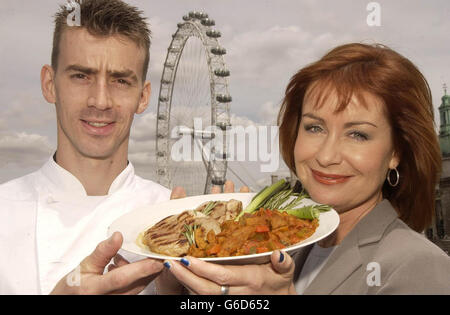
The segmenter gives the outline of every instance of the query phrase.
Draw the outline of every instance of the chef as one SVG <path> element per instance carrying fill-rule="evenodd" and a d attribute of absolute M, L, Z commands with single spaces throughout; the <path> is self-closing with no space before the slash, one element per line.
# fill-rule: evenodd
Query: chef
<path fill-rule="evenodd" d="M 117 254 L 123 241 L 121 233 L 116 233 L 106 241 L 107 227 L 121 215 L 135 208 L 168 200 L 170 196 L 169 190 L 153 182 L 139 177 L 127 157 L 130 131 L 134 115 L 143 113 L 148 104 L 151 90 L 150 81 L 145 81 L 149 54 L 149 31 L 145 20 L 137 9 L 119 0 L 84 0 L 80 6 L 82 27 L 71 27 L 66 24 L 68 12 L 63 6 L 56 16 L 51 65 L 43 65 L 41 72 L 41 85 L 44 98 L 56 107 L 57 129 L 57 150 L 38 171 L 0 185 L 0 247 L 2 254 L 0 261 L 0 294 L 140 293 L 152 289 L 148 285 L 163 268 L 161 262 L 149 259 L 137 260 Z"/>

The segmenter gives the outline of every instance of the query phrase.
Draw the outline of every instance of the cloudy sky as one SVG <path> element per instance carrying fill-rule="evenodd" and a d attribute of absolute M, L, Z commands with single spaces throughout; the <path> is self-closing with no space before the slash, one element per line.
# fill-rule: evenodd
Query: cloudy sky
<path fill-rule="evenodd" d="M 340 44 L 351 42 L 378 42 L 388 45 L 413 61 L 428 79 L 432 91 L 436 114 L 443 92 L 442 83 L 450 84 L 450 0 L 378 0 L 381 10 L 381 26 L 369 26 L 367 21 L 369 1 L 363 0 L 201 0 L 132 0 L 128 2 L 140 8 L 148 18 L 152 32 L 151 60 L 148 77 L 153 84 L 153 93 L 149 109 L 143 114 L 136 117 L 131 136 L 130 147 L 130 159 L 135 165 L 138 174 L 147 178 L 155 178 L 155 115 L 162 69 L 171 38 L 183 16 L 193 10 L 206 12 L 216 23 L 215 28 L 221 31 L 220 44 L 226 48 L 225 61 L 231 72 L 229 87 L 233 100 L 231 107 L 233 122 L 244 126 L 273 124 L 288 80 L 301 67 L 319 58 L 330 49 Z M 65 0 L 15 1 L 0 0 L 0 73 L 0 183 L 38 169 L 54 151 L 56 146 L 56 129 L 54 105 L 46 103 L 41 94 L 39 78 L 42 65 L 50 63 L 53 26 L 52 17 L 60 4 L 65 4 Z M 231 166 L 248 180 L 247 184 L 256 187 L 271 176 L 267 173 L 261 173 L 254 163 L 235 163 Z"/>

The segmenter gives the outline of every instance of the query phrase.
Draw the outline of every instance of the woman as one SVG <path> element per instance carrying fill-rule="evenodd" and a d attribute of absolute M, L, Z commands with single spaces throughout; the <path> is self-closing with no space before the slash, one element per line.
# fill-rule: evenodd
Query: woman
<path fill-rule="evenodd" d="M 219 266 L 188 257 L 180 263 L 168 261 L 164 264 L 176 279 L 194 293 L 207 294 L 388 294 L 422 293 L 427 294 L 450 294 L 450 257 L 420 234 L 431 222 L 434 209 L 434 196 L 441 159 L 439 147 L 434 127 L 431 93 L 424 77 L 410 61 L 387 47 L 380 45 L 350 44 L 335 48 L 318 61 L 302 69 L 293 76 L 287 88 L 279 116 L 281 153 L 288 167 L 296 173 L 302 184 L 316 202 L 329 204 L 339 213 L 340 223 L 336 231 L 329 237 L 292 257 L 277 251 L 273 253 L 271 265 Z M 172 289 L 167 274 L 159 280 L 160 293 L 168 293 Z"/>

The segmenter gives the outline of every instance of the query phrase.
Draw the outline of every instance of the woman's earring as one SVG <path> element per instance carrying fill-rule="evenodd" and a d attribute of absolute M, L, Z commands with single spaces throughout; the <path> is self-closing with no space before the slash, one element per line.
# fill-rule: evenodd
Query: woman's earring
<path fill-rule="evenodd" d="M 387 180 L 391 187 L 396 187 L 398 185 L 400 176 L 398 171 L 397 168 L 392 169 L 389 169 L 387 176 Z M 396 178 L 394 184 L 391 180 L 391 172 L 394 170 L 396 175 Z"/>

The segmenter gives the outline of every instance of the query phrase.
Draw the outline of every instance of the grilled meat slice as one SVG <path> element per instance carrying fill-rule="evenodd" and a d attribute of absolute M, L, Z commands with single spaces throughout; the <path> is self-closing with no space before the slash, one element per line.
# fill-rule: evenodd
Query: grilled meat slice
<path fill-rule="evenodd" d="M 145 231 L 142 238 L 142 243 L 148 247 L 153 252 L 165 255 L 179 257 L 186 255 L 190 245 L 184 234 L 185 230 L 185 225 L 196 225 L 203 228 L 205 237 L 211 229 L 217 234 L 221 232 L 220 224 L 227 220 L 232 219 L 242 211 L 242 202 L 235 200 L 227 201 L 218 201 L 208 216 L 202 212 L 209 202 L 204 203 L 194 210 L 187 210 L 177 215 L 173 215 L 166 217 L 150 228 Z"/>
<path fill-rule="evenodd" d="M 189 245 L 188 241 L 183 234 L 185 230 L 185 224 L 189 225 L 194 222 L 196 215 L 194 211 L 191 210 L 185 211 L 180 214 L 167 217 L 160 221 L 152 227 L 145 231 L 142 241 L 144 245 L 148 246 L 151 251 L 157 253 L 172 256 L 183 256 L 188 251 Z"/>
<path fill-rule="evenodd" d="M 224 221 L 234 219 L 242 210 L 242 202 L 237 200 L 232 199 L 228 201 L 218 201 L 214 207 L 209 214 L 209 218 L 210 217 L 217 220 L 221 225 Z M 205 202 L 195 209 L 197 211 L 203 211 L 210 202 Z"/>

